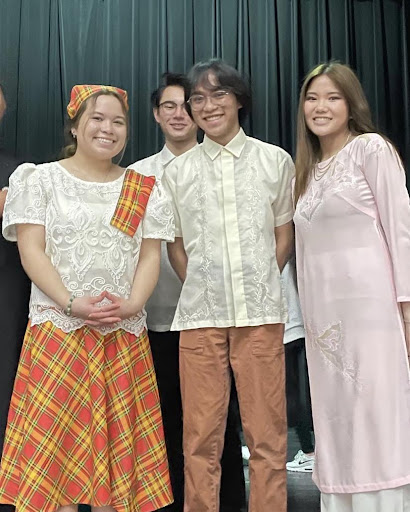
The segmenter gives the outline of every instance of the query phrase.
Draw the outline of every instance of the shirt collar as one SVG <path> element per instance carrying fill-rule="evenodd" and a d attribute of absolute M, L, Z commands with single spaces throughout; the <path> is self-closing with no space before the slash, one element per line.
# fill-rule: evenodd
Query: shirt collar
<path fill-rule="evenodd" d="M 161 161 L 164 168 L 176 158 L 176 157 L 165 144 L 160 152 Z"/>
<path fill-rule="evenodd" d="M 176 157 L 167 146 L 166 144 L 165 144 L 160 152 L 161 162 L 164 168 L 173 161 Z M 196 143 L 197 147 L 198 143 Z"/>
<path fill-rule="evenodd" d="M 239 158 L 244 147 L 247 139 L 246 135 L 241 127 L 236 136 L 225 146 L 223 146 L 213 141 L 205 135 L 203 142 L 203 148 L 209 157 L 213 160 L 218 156 L 223 148 L 230 152 L 237 158 Z"/>

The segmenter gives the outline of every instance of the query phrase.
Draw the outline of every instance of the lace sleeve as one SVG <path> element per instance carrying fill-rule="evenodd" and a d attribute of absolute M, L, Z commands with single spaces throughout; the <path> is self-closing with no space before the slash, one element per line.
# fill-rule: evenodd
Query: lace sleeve
<path fill-rule="evenodd" d="M 26 163 L 19 166 L 10 177 L 9 188 L 5 205 L 3 217 L 3 235 L 7 240 L 16 241 L 16 224 L 34 224 L 45 225 L 46 201 L 46 197 L 43 185 L 40 179 L 40 171 L 33 163 Z"/>
<path fill-rule="evenodd" d="M 175 231 L 174 218 L 169 198 L 160 179 L 157 179 L 151 194 L 143 220 L 142 231 L 143 238 L 160 239 L 169 242 L 173 242 L 174 240 Z"/>

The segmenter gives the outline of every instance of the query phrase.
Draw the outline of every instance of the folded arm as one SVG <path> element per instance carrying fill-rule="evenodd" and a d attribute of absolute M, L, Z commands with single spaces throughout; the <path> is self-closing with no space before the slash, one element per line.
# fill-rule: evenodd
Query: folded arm
<path fill-rule="evenodd" d="M 169 260 L 171 265 L 181 281 L 184 282 L 186 278 L 187 265 L 188 261 L 187 254 L 186 254 L 182 237 L 176 237 L 175 242 L 167 244 L 168 254 Z"/>

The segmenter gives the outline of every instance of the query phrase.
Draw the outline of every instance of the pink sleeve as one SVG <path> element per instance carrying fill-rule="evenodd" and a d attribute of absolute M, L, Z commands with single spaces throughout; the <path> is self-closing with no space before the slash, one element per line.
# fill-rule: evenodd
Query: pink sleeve
<path fill-rule="evenodd" d="M 374 195 L 378 210 L 381 224 L 390 252 L 398 303 L 410 301 L 410 201 L 408 192 L 406 188 L 406 175 L 399 158 L 394 148 L 379 136 L 375 136 L 368 144 L 365 151 L 365 158 L 363 172 Z"/>

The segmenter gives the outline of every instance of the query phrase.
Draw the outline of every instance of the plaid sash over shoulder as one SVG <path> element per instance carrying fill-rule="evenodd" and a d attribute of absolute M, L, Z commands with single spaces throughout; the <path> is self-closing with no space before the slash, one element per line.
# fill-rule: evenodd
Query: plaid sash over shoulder
<path fill-rule="evenodd" d="M 111 225 L 117 228 L 132 237 L 135 233 L 144 215 L 151 192 L 155 183 L 155 176 L 145 176 L 133 170 L 128 169 L 124 178 L 123 186 L 121 192 L 114 214 L 111 220 Z"/>

